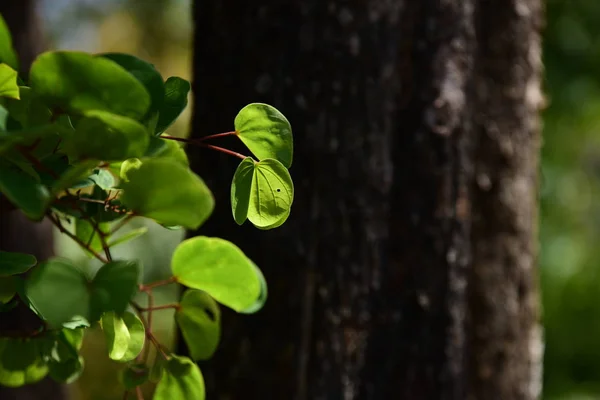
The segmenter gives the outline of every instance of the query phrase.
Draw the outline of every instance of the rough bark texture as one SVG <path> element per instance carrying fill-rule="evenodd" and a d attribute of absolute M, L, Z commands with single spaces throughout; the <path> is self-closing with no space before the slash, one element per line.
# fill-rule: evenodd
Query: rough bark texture
<path fill-rule="evenodd" d="M 291 121 L 295 137 L 295 160 L 291 172 L 297 190 L 290 220 L 278 230 L 264 232 L 234 224 L 229 205 L 229 185 L 238 161 L 225 155 L 190 151 L 193 164 L 214 191 L 217 203 L 214 216 L 198 233 L 228 238 L 240 246 L 264 271 L 270 288 L 268 306 L 255 316 L 225 315 L 222 343 L 214 358 L 203 366 L 211 399 L 265 398 L 284 399 L 533 399 L 537 397 L 539 350 L 535 255 L 535 236 L 540 94 L 539 90 L 541 0 L 413 0 L 381 1 L 263 0 L 252 2 L 209 0 L 195 2 L 194 136 L 228 131 L 239 108 L 250 102 L 267 102 L 279 108 Z"/>
<path fill-rule="evenodd" d="M 52 255 L 53 250 L 51 225 L 47 223 L 33 223 L 18 211 L 9 211 L 0 202 L 0 250 L 24 252 L 35 255 L 40 260 L 46 259 Z M 45 47 L 40 32 L 40 22 L 36 15 L 35 0 L 0 1 L 0 11 L 12 32 L 14 45 L 19 55 L 22 72 L 26 73 L 35 56 Z M 67 397 L 63 387 L 48 378 L 38 383 L 15 389 L 0 386 L 0 400 L 59 400 Z M 0 319 L 0 336 L 5 332 L 26 331 L 39 326 L 39 319 L 26 307 L 20 306 L 9 312 L 3 313 Z"/>

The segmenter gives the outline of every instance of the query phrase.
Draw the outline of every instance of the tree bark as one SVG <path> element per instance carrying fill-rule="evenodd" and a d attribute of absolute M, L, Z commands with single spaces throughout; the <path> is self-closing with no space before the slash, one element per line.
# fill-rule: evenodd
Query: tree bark
<path fill-rule="evenodd" d="M 45 260 L 53 254 L 52 227 L 47 222 L 37 223 L 30 221 L 19 211 L 8 211 L 9 207 L 5 207 L 0 203 L 0 250 L 23 252 L 35 255 L 38 260 Z M 19 0 L 21 1 L 0 2 L 0 13 L 6 21 L 13 36 L 13 43 L 19 55 L 21 73 L 27 74 L 31 63 L 35 57 L 45 46 L 40 28 L 41 24 L 35 9 L 36 4 L 35 0 Z M 19 388 L 7 388 L 0 385 L 0 400 L 59 400 L 67 397 L 63 386 L 47 378 L 37 383 Z M 24 331 L 39 326 L 39 320 L 28 307 L 19 306 L 9 312 L 3 313 L 0 319 L 0 333 L 8 331 Z"/>
<path fill-rule="evenodd" d="M 222 343 L 212 360 L 202 364 L 210 399 L 266 398 L 283 399 L 535 399 L 539 394 L 540 343 L 537 306 L 536 229 L 540 91 L 540 32 L 542 15 L 541 0 L 414 0 L 378 1 L 262 0 L 252 3 L 229 0 L 195 1 L 194 118 L 192 133 L 198 136 L 230 130 L 237 111 L 249 102 L 269 102 L 289 118 L 295 134 L 295 159 L 291 172 L 297 190 L 290 218 L 281 228 L 265 232 L 234 224 L 229 206 L 229 186 L 238 161 L 225 155 L 189 150 L 193 166 L 214 191 L 217 205 L 213 216 L 197 233 L 230 239 L 261 267 L 270 286 L 267 307 L 251 317 L 225 312 Z"/>

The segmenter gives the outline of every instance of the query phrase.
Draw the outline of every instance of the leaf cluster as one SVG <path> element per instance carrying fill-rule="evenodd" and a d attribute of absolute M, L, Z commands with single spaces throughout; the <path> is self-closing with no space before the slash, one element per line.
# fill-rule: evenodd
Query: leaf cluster
<path fill-rule="evenodd" d="M 234 130 L 191 140 L 171 136 L 166 133 L 187 105 L 191 84 L 178 76 L 164 79 L 153 65 L 132 55 L 117 53 L 93 54 L 70 51 L 54 51 L 41 54 L 33 63 L 28 77 L 18 75 L 17 59 L 6 25 L 0 16 L 0 204 L 10 204 L 35 222 L 46 218 L 102 264 L 95 274 L 67 259 L 56 258 L 39 262 L 32 255 L 0 251 L 0 313 L 24 303 L 39 317 L 39 327 L 32 331 L 7 334 L 0 332 L 0 384 L 14 387 L 33 383 L 48 375 L 58 382 L 71 383 L 79 377 L 85 365 L 79 352 L 87 327 L 100 326 L 105 335 L 110 359 L 127 364 L 121 379 L 125 390 L 134 390 L 148 381 L 157 383 L 154 399 L 204 399 L 203 376 L 194 361 L 210 359 L 218 347 L 221 333 L 219 304 L 241 313 L 256 313 L 267 300 L 267 284 L 261 271 L 236 245 L 223 239 L 200 236 L 183 241 L 172 254 L 170 279 L 149 283 L 140 282 L 142 265 L 136 260 L 114 260 L 110 249 L 145 234 L 145 228 L 120 234 L 120 229 L 133 218 L 148 218 L 168 228 L 198 229 L 211 215 L 216 201 L 203 179 L 191 170 L 183 145 L 224 153 L 241 159 L 231 183 L 231 208 L 234 221 L 241 225 L 247 220 L 259 229 L 279 228 L 289 217 L 295 192 L 289 172 L 294 154 L 290 122 L 274 107 L 256 102 L 243 108 L 233 120 Z M 157 340 L 152 331 L 152 313 L 164 309 L 175 309 L 175 320 L 189 348 L 190 358 L 176 355 Z M 187 287 L 179 303 L 154 305 L 153 288 L 176 283 Z M 223 136 L 236 136 L 252 154 L 245 155 L 207 143 Z M 133 300 L 138 293 L 146 294 L 149 303 L 144 308 Z M 154 364 L 148 361 L 148 346 L 155 346 L 158 356 Z"/>

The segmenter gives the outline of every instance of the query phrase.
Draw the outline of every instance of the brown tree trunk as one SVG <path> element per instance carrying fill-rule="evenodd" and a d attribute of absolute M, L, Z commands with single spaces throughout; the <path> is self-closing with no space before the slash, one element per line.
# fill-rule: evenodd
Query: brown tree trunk
<path fill-rule="evenodd" d="M 33 223 L 18 211 L 9 211 L 0 204 L 0 250 L 24 252 L 35 255 L 38 260 L 48 259 L 53 253 L 52 230 L 51 224 L 46 223 Z M 36 14 L 35 0 L 0 1 L 0 13 L 6 21 L 12 33 L 14 45 L 19 55 L 22 73 L 27 73 L 29 66 L 37 54 L 45 47 L 40 29 L 40 21 Z M 38 383 L 15 389 L 0 386 L 0 400 L 59 400 L 67 397 L 62 386 L 47 378 Z M 0 336 L 2 331 L 22 331 L 39 325 L 39 320 L 26 306 L 18 306 L 17 308 L 0 316 Z"/>
<path fill-rule="evenodd" d="M 192 133 L 199 136 L 230 130 L 237 111 L 248 102 L 267 102 L 279 108 L 291 121 L 295 137 L 295 160 L 291 170 L 297 192 L 289 221 L 280 229 L 264 232 L 234 225 L 229 204 L 229 186 L 238 160 L 219 154 L 190 151 L 193 165 L 213 189 L 217 202 L 215 214 L 198 233 L 224 237 L 236 243 L 264 270 L 270 289 L 267 307 L 252 317 L 225 313 L 222 344 L 212 360 L 202 365 L 211 399 L 518 399 L 531 400 L 539 396 L 540 341 L 538 325 L 536 251 L 537 176 L 539 143 L 541 0 L 409 0 L 383 1 L 261 0 L 257 1 L 209 0 L 195 2 L 194 119 Z"/>

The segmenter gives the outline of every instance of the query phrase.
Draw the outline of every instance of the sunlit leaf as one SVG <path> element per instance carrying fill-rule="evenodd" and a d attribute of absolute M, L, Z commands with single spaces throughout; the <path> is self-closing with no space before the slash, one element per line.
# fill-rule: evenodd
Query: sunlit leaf
<path fill-rule="evenodd" d="M 220 321 L 221 319 L 219 306 L 216 303 L 207 293 L 197 290 L 190 289 L 185 292 L 175 315 L 176 320 L 189 350 L 190 356 L 193 360 L 205 360 L 210 358 L 217 348 L 220 338 Z"/>
<path fill-rule="evenodd" d="M 214 200 L 212 194 L 205 184 L 203 180 L 180 163 L 171 159 L 146 159 L 139 168 L 128 170 L 127 175 L 128 181 L 120 183 L 123 190 L 121 200 L 126 207 L 134 211 L 139 215 L 153 219 L 162 225 L 180 225 L 192 229 L 197 229 L 211 214 L 214 207 Z"/>
<path fill-rule="evenodd" d="M 232 182 L 231 193 L 231 205 L 235 221 L 241 225 L 247 218 L 256 226 L 262 229 L 271 229 L 279 226 L 285 222 L 289 216 L 294 194 L 294 188 L 289 172 L 279 161 L 272 159 L 266 159 L 257 163 L 248 157 L 241 162 L 237 169 Z"/>
<path fill-rule="evenodd" d="M 103 53 L 98 56 L 107 58 L 117 63 L 135 77 L 138 81 L 144 85 L 151 98 L 151 104 L 148 111 L 148 115 L 154 114 L 164 102 L 165 90 L 162 76 L 160 74 L 152 64 L 129 54 L 119 53 Z"/>
<path fill-rule="evenodd" d="M 248 314 L 252 314 L 262 309 L 267 300 L 268 296 L 268 289 L 266 280 L 261 270 L 253 263 L 254 268 L 257 276 L 260 282 L 260 294 L 257 300 L 251 305 L 247 308 L 239 312 L 241 313 Z"/>
<path fill-rule="evenodd" d="M 0 97 L 3 97 L 15 99 L 20 99 L 19 87 L 17 83 L 17 71 L 16 71 L 8 65 L 4 63 L 0 63 Z"/>
<path fill-rule="evenodd" d="M 18 70 L 19 66 L 18 59 L 17 55 L 13 47 L 11 34 L 5 21 L 0 13 L 0 62 L 5 63 L 12 67 L 13 69 Z"/>
<path fill-rule="evenodd" d="M 105 312 L 101 319 L 102 329 L 105 335 L 108 352 L 109 357 L 114 360 L 121 360 L 125 354 L 129 345 L 130 337 L 129 331 L 123 319 L 121 318 L 113 312 Z"/>
<path fill-rule="evenodd" d="M 256 302 L 260 295 L 261 289 L 261 282 L 257 275 L 253 264 L 237 246 L 223 239 L 200 236 L 185 240 L 176 249 L 173 255 L 171 266 L 173 274 L 180 283 L 186 286 L 204 291 L 220 303 L 237 311 L 246 309 Z"/>
<path fill-rule="evenodd" d="M 148 232 L 148 227 L 141 227 L 129 231 L 126 233 L 116 238 L 112 238 L 108 244 L 111 248 L 128 242 L 137 238 L 143 235 Z"/>
<path fill-rule="evenodd" d="M 73 51 L 44 52 L 32 64 L 30 74 L 30 87 L 51 106 L 75 114 L 93 110 L 105 111 L 139 120 L 145 116 L 150 104 L 150 96 L 145 88 L 136 78 L 115 62 L 102 57 L 97 57 L 86 53 Z"/>
<path fill-rule="evenodd" d="M 188 358 L 172 355 L 170 359 L 166 362 L 162 376 L 156 388 L 153 399 L 158 400 L 188 399 L 201 400 L 205 400 L 205 386 L 203 377 L 197 365 Z"/>
<path fill-rule="evenodd" d="M 275 159 L 282 163 L 287 168 L 291 167 L 293 156 L 293 141 L 292 132 L 290 124 L 284 115 L 273 107 L 266 104 L 258 103 L 252 103 L 243 108 L 236 117 L 234 123 L 237 136 L 259 160 L 270 159 Z"/>

